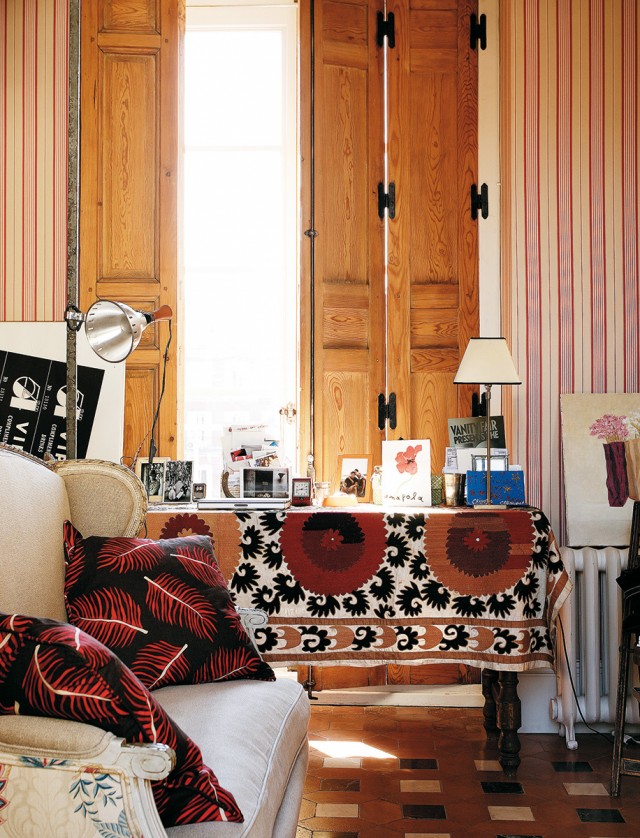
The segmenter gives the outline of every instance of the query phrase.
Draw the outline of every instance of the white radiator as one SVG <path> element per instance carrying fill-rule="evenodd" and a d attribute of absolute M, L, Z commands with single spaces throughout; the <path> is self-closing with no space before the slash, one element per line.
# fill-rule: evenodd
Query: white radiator
<path fill-rule="evenodd" d="M 627 562 L 628 549 L 583 547 L 579 549 L 564 547 L 559 552 L 574 582 L 574 588 L 560 614 L 565 637 L 566 659 L 562 642 L 562 627 L 558 624 L 557 646 L 558 650 L 558 696 L 551 701 L 551 717 L 563 725 L 568 748 L 576 748 L 574 724 L 583 720 L 577 710 L 568 670 L 570 666 L 576 691 L 578 704 L 586 722 L 612 724 L 615 720 L 615 709 L 618 673 L 618 649 L 621 623 L 620 592 L 616 579 Z M 639 720 L 638 703 L 630 698 L 627 704 L 626 721 L 637 724 Z M 634 682 L 638 680 L 637 667 L 632 667 Z"/>

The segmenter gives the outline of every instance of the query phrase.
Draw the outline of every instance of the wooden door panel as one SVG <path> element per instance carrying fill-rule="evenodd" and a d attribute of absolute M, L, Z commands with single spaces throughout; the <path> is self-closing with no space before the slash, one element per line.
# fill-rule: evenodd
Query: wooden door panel
<path fill-rule="evenodd" d="M 376 9 L 383 6 L 368 1 L 320 0 L 314 4 L 315 36 L 315 203 L 317 236 L 314 242 L 314 291 L 315 333 L 313 337 L 315 370 L 313 415 L 315 428 L 312 442 L 318 479 L 330 480 L 337 489 L 337 465 L 339 454 L 379 453 L 381 435 L 376 422 L 377 396 L 384 388 L 384 300 L 383 222 L 377 216 L 377 183 L 383 179 L 383 135 L 381 57 L 375 42 Z M 303 183 L 308 184 L 310 144 L 303 139 Z M 308 266 L 305 256 L 311 244 L 307 238 L 303 240 L 303 307 Z M 309 7 L 305 2 L 301 7 L 303 38 L 309 24 Z M 303 189 L 303 211 L 309 219 L 310 196 L 308 186 Z M 302 310 L 301 339 L 304 346 L 310 325 Z M 303 97 L 303 113 L 309 113 L 310 102 Z"/>
<path fill-rule="evenodd" d="M 102 12 L 102 31 L 127 32 L 134 31 L 151 33 L 158 31 L 159 4 L 153 0 L 105 0 Z"/>
<path fill-rule="evenodd" d="M 147 55 L 130 55 L 100 50 L 99 78 L 101 83 L 99 116 L 102 136 L 102 161 L 99 196 L 100 206 L 100 232 L 101 242 L 100 279 L 157 279 L 158 185 L 160 169 L 157 157 L 158 111 L 157 55 L 155 50 Z"/>
<path fill-rule="evenodd" d="M 440 473 L 444 465 L 445 449 L 448 444 L 448 427 L 447 420 L 457 412 L 457 393 L 450 387 L 451 371 L 417 372 L 412 370 L 412 388 L 410 396 L 411 400 L 412 414 L 410 418 L 412 427 L 415 431 L 415 438 L 422 439 L 427 438 L 431 439 L 431 468 L 434 473 Z M 457 352 L 454 352 L 455 366 L 457 370 Z"/>
<path fill-rule="evenodd" d="M 475 8 L 474 0 L 433 4 L 411 0 L 390 0 L 389 9 L 396 16 L 396 49 L 390 52 L 389 73 L 390 179 L 396 182 L 396 217 L 389 222 L 389 281 L 388 388 L 397 393 L 398 425 L 393 437 L 430 438 L 433 470 L 440 469 L 448 441 L 447 418 L 469 412 L 469 389 L 452 384 L 457 365 L 470 336 L 478 333 L 477 262 L 477 223 L 470 220 L 469 193 L 471 183 L 477 181 L 477 56 L 469 47 L 469 15 Z"/>
<path fill-rule="evenodd" d="M 348 364 L 349 352 L 342 352 L 343 359 L 351 369 L 347 371 L 338 371 L 325 369 L 322 426 L 325 436 L 322 441 L 323 450 L 332 450 L 357 455 L 367 451 L 369 443 L 369 426 L 374 419 L 369 410 L 369 380 L 368 371 L 361 373 L 351 371 L 356 364 Z M 323 473 L 325 479 L 331 482 L 332 491 L 339 490 L 338 454 L 337 452 L 334 461 L 326 463 Z"/>
<path fill-rule="evenodd" d="M 173 345 L 167 361 L 165 391 L 156 431 L 158 455 L 177 457 L 181 442 L 178 431 L 178 354 L 175 350 L 180 337 L 177 280 L 178 135 L 179 125 L 179 60 L 182 23 L 175 0 L 100 0 L 82 4 L 81 44 L 80 231 L 80 306 L 85 312 L 97 298 L 117 300 L 148 311 L 166 304 L 173 308 Z M 125 394 L 124 462 L 130 463 L 138 448 L 141 456 L 148 454 L 148 436 L 157 406 L 168 328 L 165 322 L 146 329 L 138 349 L 128 358 Z"/>

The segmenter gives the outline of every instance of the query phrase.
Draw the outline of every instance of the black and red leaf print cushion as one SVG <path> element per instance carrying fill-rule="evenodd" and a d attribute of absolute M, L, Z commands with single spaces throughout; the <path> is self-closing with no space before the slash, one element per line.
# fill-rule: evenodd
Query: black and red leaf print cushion
<path fill-rule="evenodd" d="M 215 558 L 211 540 L 206 534 L 156 541 L 150 539 L 89 537 L 84 539 L 68 521 L 64 529 L 66 556 L 65 594 L 69 621 L 113 649 L 149 690 L 177 684 L 243 679 L 274 680 L 273 670 L 259 656 L 243 627 Z"/>
<path fill-rule="evenodd" d="M 204 765 L 200 749 L 167 714 L 135 675 L 103 644 L 74 626 L 56 621 L 16 615 L 0 614 L 0 714 L 16 714 L 60 718 L 93 724 L 133 742 L 162 743 L 172 748 L 176 755 L 176 765 L 167 778 L 152 783 L 153 794 L 163 824 L 167 827 L 183 824 L 216 821 L 243 822 L 243 817 L 232 794 L 221 787 L 213 771 Z"/>

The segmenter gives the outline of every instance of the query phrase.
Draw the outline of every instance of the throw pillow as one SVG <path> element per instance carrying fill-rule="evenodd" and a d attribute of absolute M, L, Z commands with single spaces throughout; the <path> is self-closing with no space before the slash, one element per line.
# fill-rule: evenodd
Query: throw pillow
<path fill-rule="evenodd" d="M 69 621 L 114 650 L 149 690 L 176 684 L 243 679 L 274 680 L 274 673 L 257 652 L 243 627 L 215 558 L 211 539 L 203 534 L 157 541 L 139 538 L 82 537 L 68 521 L 63 529 L 67 557 L 65 593 Z"/>
<path fill-rule="evenodd" d="M 52 620 L 21 616 L 0 614 L 0 713 L 53 717 L 93 724 L 133 742 L 158 742 L 170 746 L 176 753 L 176 765 L 166 779 L 152 783 L 154 798 L 164 826 L 204 822 L 212 820 L 242 822 L 243 818 L 232 794 L 220 786 L 214 772 L 203 764 L 200 749 L 172 720 L 130 670 L 106 647 L 76 627 Z"/>

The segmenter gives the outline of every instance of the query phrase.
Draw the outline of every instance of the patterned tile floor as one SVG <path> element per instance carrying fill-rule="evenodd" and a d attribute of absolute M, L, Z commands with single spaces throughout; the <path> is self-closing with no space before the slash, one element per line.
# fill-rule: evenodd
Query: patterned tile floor
<path fill-rule="evenodd" d="M 487 741 L 479 709 L 451 708 L 312 706 L 310 761 L 296 838 L 505 838 L 640 838 L 640 778 L 622 777 L 622 797 L 611 800 L 608 794 L 611 746 L 604 738 L 595 734 L 578 735 L 579 749 L 567 751 L 563 738 L 553 735 L 521 735 L 521 764 L 515 779 L 506 778 L 499 767 L 495 742 Z"/>

